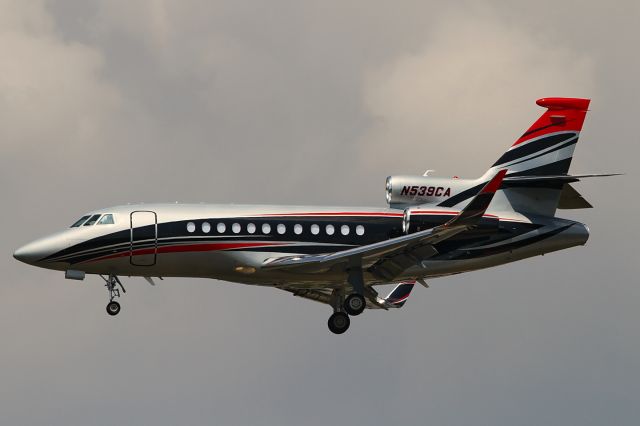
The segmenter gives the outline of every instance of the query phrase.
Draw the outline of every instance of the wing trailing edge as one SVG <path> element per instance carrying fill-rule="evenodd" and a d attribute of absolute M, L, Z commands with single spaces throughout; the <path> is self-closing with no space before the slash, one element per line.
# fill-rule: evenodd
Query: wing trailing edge
<path fill-rule="evenodd" d="M 477 224 L 488 208 L 496 191 L 500 189 L 507 170 L 503 169 L 498 172 L 480 191 L 460 213 L 444 224 L 433 228 L 371 244 L 331 253 L 319 255 L 309 255 L 289 256 L 273 259 L 261 266 L 262 270 L 289 270 L 301 273 L 317 273 L 332 268 L 348 272 L 350 265 L 357 264 L 369 272 L 388 282 L 392 281 L 408 268 L 438 253 L 434 245 L 465 231 Z"/>

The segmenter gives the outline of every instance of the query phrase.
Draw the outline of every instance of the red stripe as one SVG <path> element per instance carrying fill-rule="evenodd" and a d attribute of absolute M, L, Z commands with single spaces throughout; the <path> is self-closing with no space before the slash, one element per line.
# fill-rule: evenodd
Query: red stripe
<path fill-rule="evenodd" d="M 495 193 L 500 187 L 505 176 L 507 172 L 507 169 L 501 169 L 491 180 L 481 191 L 482 194 L 489 193 Z"/>
<path fill-rule="evenodd" d="M 167 246 L 162 246 L 157 248 L 157 253 L 197 252 L 230 250 L 242 248 L 265 247 L 286 245 L 289 243 L 278 243 L 256 242 L 254 243 L 213 243 L 191 244 L 187 244 Z M 85 262 L 92 262 L 101 260 L 105 260 L 122 257 L 147 255 L 156 253 L 156 248 L 146 248 L 132 251 L 127 251 L 89 260 Z"/>
<path fill-rule="evenodd" d="M 548 108 L 529 128 L 521 137 L 516 140 L 512 147 L 516 146 L 543 135 L 560 131 L 573 131 L 580 132 L 583 126 L 590 100 L 586 99 L 564 98 L 544 98 L 537 101 L 538 105 Z"/>
<path fill-rule="evenodd" d="M 313 212 L 311 213 L 293 213 L 271 214 L 267 214 L 259 215 L 257 216 L 264 217 L 291 216 L 369 216 L 392 217 L 400 217 L 404 215 L 401 213 L 395 213 L 373 212 Z"/>
<path fill-rule="evenodd" d="M 461 212 L 457 211 L 425 211 L 420 210 L 416 211 L 411 211 L 411 215 L 422 215 L 420 214 L 427 215 L 457 215 Z M 498 217 L 497 215 L 489 214 L 484 214 L 483 217 Z"/>

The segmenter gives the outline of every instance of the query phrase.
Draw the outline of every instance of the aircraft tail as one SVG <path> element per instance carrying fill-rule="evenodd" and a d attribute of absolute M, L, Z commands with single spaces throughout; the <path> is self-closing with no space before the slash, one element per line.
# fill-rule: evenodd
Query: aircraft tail
<path fill-rule="evenodd" d="M 537 105 L 548 108 L 533 124 L 493 165 L 484 175 L 488 178 L 495 175 L 499 169 L 509 168 L 508 177 L 523 176 L 567 175 L 573 155 L 586 115 L 590 100 L 575 98 L 543 98 L 536 101 Z"/>
<path fill-rule="evenodd" d="M 497 197 L 496 202 L 502 209 L 511 209 L 521 212 L 553 216 L 559 204 L 564 185 L 569 185 L 565 180 L 550 178 L 567 176 L 573 155 L 587 112 L 590 100 L 577 98 L 556 98 L 541 98 L 535 103 L 547 109 L 529 128 L 493 165 L 482 177 L 482 181 L 486 181 L 503 169 L 509 170 L 503 184 L 503 197 Z"/>

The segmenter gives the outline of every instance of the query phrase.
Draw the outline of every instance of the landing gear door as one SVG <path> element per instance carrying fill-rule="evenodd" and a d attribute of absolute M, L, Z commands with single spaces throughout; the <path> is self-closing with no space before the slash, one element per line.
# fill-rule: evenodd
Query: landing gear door
<path fill-rule="evenodd" d="M 130 258 L 130 264 L 138 266 L 152 266 L 156 264 L 157 246 L 157 216 L 155 212 L 151 211 L 135 211 L 130 214 L 131 233 Z"/>

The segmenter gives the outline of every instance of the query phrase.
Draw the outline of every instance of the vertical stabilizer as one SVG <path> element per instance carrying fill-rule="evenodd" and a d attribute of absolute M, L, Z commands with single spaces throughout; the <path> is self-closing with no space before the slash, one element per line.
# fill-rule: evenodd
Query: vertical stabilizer
<path fill-rule="evenodd" d="M 537 100 L 537 104 L 548 109 L 541 116 L 493 165 L 484 176 L 488 178 L 496 174 L 499 169 L 508 168 L 510 172 L 507 176 L 525 176 L 558 175 L 567 174 L 590 101 L 589 99 L 566 98 L 545 98 Z"/>
<path fill-rule="evenodd" d="M 482 181 L 486 181 L 502 169 L 509 169 L 508 177 L 564 175 L 568 173 L 576 144 L 583 126 L 590 100 L 577 98 L 541 98 L 536 103 L 540 106 L 548 109 L 514 143 L 493 165 L 482 177 Z M 553 216 L 558 205 L 563 184 L 550 181 L 546 183 L 522 183 L 518 185 L 504 185 L 502 193 L 496 197 L 496 204 L 503 209 L 511 209 L 519 212 Z"/>

